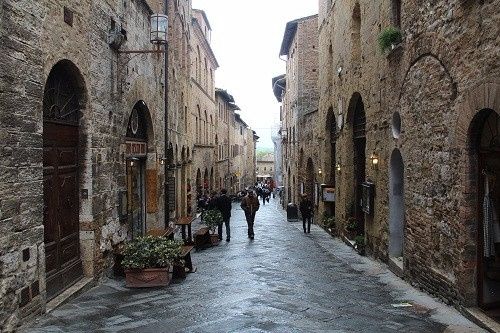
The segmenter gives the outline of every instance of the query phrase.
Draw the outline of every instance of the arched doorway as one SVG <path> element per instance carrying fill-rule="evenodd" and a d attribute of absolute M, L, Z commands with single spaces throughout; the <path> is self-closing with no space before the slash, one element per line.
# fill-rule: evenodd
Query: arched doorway
<path fill-rule="evenodd" d="M 143 101 L 138 101 L 133 107 L 128 120 L 126 135 L 126 169 L 127 191 L 128 223 L 130 228 L 132 239 L 144 235 L 146 230 L 146 168 L 148 148 L 148 138 L 153 135 L 147 133 L 152 130 L 149 124 L 150 116 L 146 103 Z"/>
<path fill-rule="evenodd" d="M 206 167 L 204 171 L 203 182 L 203 188 L 204 192 L 208 191 L 209 189 L 209 173 L 207 168 Z"/>
<path fill-rule="evenodd" d="M 214 180 L 214 171 L 213 166 L 210 171 L 210 183 L 209 187 L 211 191 L 215 189 Z"/>
<path fill-rule="evenodd" d="M 356 235 L 364 235 L 365 227 L 365 216 L 360 204 L 362 196 L 362 184 L 365 180 L 365 164 L 366 134 L 365 130 L 366 120 L 363 101 L 359 93 L 355 93 L 351 99 L 350 106 L 349 104 L 352 119 L 353 151 L 353 162 L 354 188 L 353 215 L 357 223 Z"/>
<path fill-rule="evenodd" d="M 396 259 L 396 263 L 401 263 L 400 267 L 402 267 L 402 260 L 398 259 L 403 256 L 405 215 L 404 194 L 404 166 L 402 157 L 400 152 L 398 149 L 394 149 L 391 155 L 390 161 L 389 180 L 389 257 Z"/>
<path fill-rule="evenodd" d="M 329 147 L 327 146 L 327 150 L 329 148 L 330 152 L 330 165 L 329 172 L 328 185 L 334 188 L 336 187 L 336 179 L 335 175 L 337 167 L 336 151 L 337 129 L 337 125 L 334 112 L 331 106 L 328 111 L 327 116 L 326 133 L 329 133 L 329 138 L 330 142 Z M 324 202 L 325 206 L 326 214 L 329 216 L 335 216 L 335 201 L 331 202 Z"/>
<path fill-rule="evenodd" d="M 306 183 L 304 187 L 305 192 L 308 198 L 312 202 L 314 202 L 314 195 L 315 175 L 313 162 L 311 158 L 310 157 L 307 161 L 306 172 Z"/>
<path fill-rule="evenodd" d="M 202 195 L 203 193 L 203 188 L 201 174 L 201 170 L 199 169 L 197 169 L 196 180 L 196 187 L 197 195 L 198 197 Z"/>
<path fill-rule="evenodd" d="M 186 179 L 186 150 L 185 146 L 183 146 L 181 152 L 181 206 L 181 213 L 180 211 L 181 216 L 186 216 L 187 212 L 187 189 L 189 185 L 188 184 L 188 179 Z"/>
<path fill-rule="evenodd" d="M 478 305 L 485 309 L 500 308 L 500 228 L 498 218 L 500 203 L 500 177 L 500 151 L 500 116 L 492 109 L 482 109 L 475 117 L 472 124 L 471 141 L 474 154 L 477 158 L 476 173 L 478 177 L 477 187 L 478 201 L 478 235 L 477 239 L 478 249 Z"/>
<path fill-rule="evenodd" d="M 78 68 L 71 62 L 67 60 L 62 60 L 53 67 L 45 84 L 43 102 L 43 148 L 44 234 L 47 299 L 52 299 L 74 283 L 83 275 L 82 263 L 80 256 L 79 223 L 79 184 L 81 170 L 79 160 L 83 153 L 80 149 L 79 130 L 79 124 L 81 113 L 85 105 L 86 92 L 84 81 Z"/>

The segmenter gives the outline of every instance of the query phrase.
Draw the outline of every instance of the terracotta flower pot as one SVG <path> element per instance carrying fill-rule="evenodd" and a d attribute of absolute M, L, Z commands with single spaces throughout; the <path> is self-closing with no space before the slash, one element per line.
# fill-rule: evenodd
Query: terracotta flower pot
<path fill-rule="evenodd" d="M 170 280 L 169 268 L 167 267 L 165 268 L 159 268 L 137 269 L 129 269 L 125 270 L 126 280 L 126 286 L 132 288 L 157 287 L 166 286 L 170 284 Z"/>

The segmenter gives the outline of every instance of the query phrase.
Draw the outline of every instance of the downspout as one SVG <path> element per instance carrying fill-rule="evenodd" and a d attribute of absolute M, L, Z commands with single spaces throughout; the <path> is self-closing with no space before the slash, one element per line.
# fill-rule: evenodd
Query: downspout
<path fill-rule="evenodd" d="M 168 123 L 168 73 L 169 69 L 168 54 L 168 44 L 169 42 L 168 39 L 164 46 L 165 50 L 164 63 L 165 70 L 164 71 L 164 117 L 165 117 L 164 124 L 165 138 L 164 143 L 165 147 L 164 166 L 164 221 L 165 229 L 169 227 L 170 214 L 169 205 L 169 197 L 168 178 L 169 172 L 168 168 L 171 163 L 170 159 L 169 146 Z M 167 15 L 168 20 L 168 0 L 165 0 L 165 15 Z"/>

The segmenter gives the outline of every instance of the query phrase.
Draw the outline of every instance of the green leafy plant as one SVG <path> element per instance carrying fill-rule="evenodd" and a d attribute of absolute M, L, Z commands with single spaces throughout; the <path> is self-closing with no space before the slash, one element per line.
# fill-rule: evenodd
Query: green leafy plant
<path fill-rule="evenodd" d="M 330 216 L 326 214 L 324 214 L 322 220 L 322 224 L 323 222 L 324 227 L 329 228 L 334 228 L 335 226 L 335 218 L 334 216 Z"/>
<path fill-rule="evenodd" d="M 402 40 L 402 33 L 398 28 L 391 26 L 389 26 L 384 29 L 380 34 L 378 38 L 378 41 L 381 52 L 384 53 L 387 49 L 391 48 L 391 45 L 395 45 L 399 44 Z"/>
<path fill-rule="evenodd" d="M 124 258 L 122 264 L 124 268 L 132 269 L 161 268 L 168 267 L 175 262 L 181 260 L 182 241 L 171 240 L 163 237 L 146 236 L 142 237 L 139 237 L 126 244 L 124 247 L 123 254 Z"/>
<path fill-rule="evenodd" d="M 208 226 L 211 231 L 214 232 L 216 227 L 221 224 L 223 223 L 223 219 L 222 215 L 220 211 L 216 209 L 212 209 L 207 211 L 204 213 L 202 224 L 203 223 Z"/>
<path fill-rule="evenodd" d="M 363 235 L 360 235 L 356 236 L 354 240 L 355 244 L 355 246 L 362 247 L 364 247 L 365 243 L 365 237 Z"/>
<path fill-rule="evenodd" d="M 356 218 L 352 217 L 351 217 L 347 219 L 346 230 L 351 231 L 356 231 L 357 229 L 357 222 Z"/>
<path fill-rule="evenodd" d="M 359 235 L 355 237 L 354 242 L 354 247 L 358 252 L 359 254 L 364 255 L 365 253 L 365 236 L 363 235 Z"/>

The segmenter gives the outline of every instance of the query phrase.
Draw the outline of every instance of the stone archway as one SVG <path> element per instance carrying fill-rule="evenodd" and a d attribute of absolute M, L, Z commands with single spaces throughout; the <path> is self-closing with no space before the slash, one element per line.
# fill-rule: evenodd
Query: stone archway
<path fill-rule="evenodd" d="M 148 166 L 148 152 L 154 152 L 152 124 L 149 109 L 144 101 L 140 100 L 135 103 L 132 109 L 128 121 L 125 140 L 126 146 L 126 171 L 128 222 L 130 229 L 133 238 L 144 235 L 146 231 L 146 225 L 149 213 L 156 213 L 158 206 L 157 197 L 156 174 L 156 170 Z"/>
<path fill-rule="evenodd" d="M 399 149 L 394 149 L 391 155 L 390 161 L 389 180 L 389 258 L 396 258 L 398 263 L 401 263 L 400 268 L 402 268 L 402 260 L 398 260 L 403 256 L 404 240 L 404 221 L 405 217 L 404 204 L 404 163 Z"/>
<path fill-rule="evenodd" d="M 80 253 L 79 222 L 80 201 L 79 196 L 79 186 L 81 171 L 80 160 L 84 153 L 81 149 L 79 125 L 82 111 L 85 105 L 86 91 L 84 80 L 78 68 L 68 60 L 62 60 L 53 67 L 47 79 L 44 90 L 43 105 L 43 148 L 44 234 L 47 299 L 52 299 L 77 281 L 83 274 L 82 262 Z"/>
<path fill-rule="evenodd" d="M 364 235 L 365 229 L 365 215 L 361 208 L 360 204 L 362 195 L 362 184 L 365 180 L 366 174 L 366 128 L 366 119 L 363 100 L 360 94 L 356 92 L 353 95 L 350 100 L 347 118 L 352 127 L 352 146 L 353 144 L 352 165 L 353 170 L 352 177 L 353 191 L 351 195 L 351 216 L 355 218 L 357 227 L 356 232 L 357 235 Z"/>
<path fill-rule="evenodd" d="M 453 149 L 460 154 L 458 172 L 461 176 L 462 192 L 460 215 L 463 232 L 463 238 L 459 240 L 458 247 L 472 249 L 462 253 L 460 266 L 457 275 L 458 287 L 467 307 L 481 305 L 481 287 L 477 280 L 481 273 L 482 249 L 478 241 L 480 236 L 478 209 L 482 203 L 480 190 L 481 176 L 479 161 L 478 139 L 486 118 L 486 114 L 492 110 L 498 113 L 500 109 L 500 82 L 493 82 L 486 82 L 466 92 L 465 97 L 460 104 L 458 110 L 459 116 L 456 123 L 453 139 Z"/>
<path fill-rule="evenodd" d="M 500 175 L 500 118 L 498 113 L 490 109 L 483 109 L 477 113 L 472 122 L 470 135 L 473 152 L 477 160 L 475 171 L 477 178 L 476 192 L 478 200 L 477 211 L 478 231 L 477 235 L 478 271 L 477 279 L 478 283 L 478 306 L 488 309 L 500 307 L 500 263 L 494 258 L 500 254 L 500 226 L 495 218 L 498 214 L 498 208 L 500 204 L 500 182 L 496 180 Z M 489 208 L 484 207 L 486 201 Z"/>

